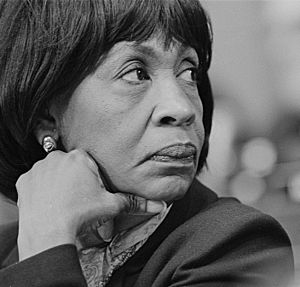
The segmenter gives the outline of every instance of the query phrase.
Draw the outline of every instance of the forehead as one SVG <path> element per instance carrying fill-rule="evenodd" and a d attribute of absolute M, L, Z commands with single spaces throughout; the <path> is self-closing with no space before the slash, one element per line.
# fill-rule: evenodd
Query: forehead
<path fill-rule="evenodd" d="M 124 55 L 128 53 L 133 53 L 147 58 L 154 59 L 161 57 L 165 57 L 169 55 L 174 58 L 178 58 L 183 56 L 187 56 L 193 58 L 198 65 L 198 57 L 196 51 L 191 47 L 185 45 L 175 40 L 167 44 L 164 41 L 161 37 L 156 36 L 148 40 L 140 42 L 129 42 L 125 41 L 115 44 L 109 52 L 106 58 L 111 58 L 118 57 Z"/>

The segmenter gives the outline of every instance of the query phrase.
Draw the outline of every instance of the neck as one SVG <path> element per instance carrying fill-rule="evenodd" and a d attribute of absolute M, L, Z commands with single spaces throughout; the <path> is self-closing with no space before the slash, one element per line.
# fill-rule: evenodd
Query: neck
<path fill-rule="evenodd" d="M 124 215 L 124 214 L 116 217 L 114 221 L 114 235 L 123 231 L 124 230 L 134 227 L 146 221 L 155 215 L 151 214 L 137 215 L 128 214 Z"/>

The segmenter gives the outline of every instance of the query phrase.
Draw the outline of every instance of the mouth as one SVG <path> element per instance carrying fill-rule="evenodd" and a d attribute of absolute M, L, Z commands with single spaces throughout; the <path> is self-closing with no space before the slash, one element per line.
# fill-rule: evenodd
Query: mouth
<path fill-rule="evenodd" d="M 194 145 L 189 143 L 187 144 L 183 144 L 179 143 L 181 144 L 175 144 L 165 147 L 154 154 L 150 157 L 150 160 L 160 162 L 170 163 L 174 162 L 178 163 L 187 164 L 195 163 L 196 159 L 197 149 Z"/>

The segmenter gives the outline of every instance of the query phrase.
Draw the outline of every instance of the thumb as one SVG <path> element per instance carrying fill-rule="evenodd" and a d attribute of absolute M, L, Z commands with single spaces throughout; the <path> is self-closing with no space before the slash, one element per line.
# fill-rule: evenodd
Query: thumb
<path fill-rule="evenodd" d="M 124 212 L 130 214 L 136 214 L 136 215 L 148 213 L 149 214 L 157 214 L 161 212 L 166 206 L 166 203 L 163 201 L 157 201 L 146 199 L 142 197 L 135 195 L 131 194 L 119 193 L 115 193 L 115 195 L 119 197 L 123 200 L 124 204 Z"/>

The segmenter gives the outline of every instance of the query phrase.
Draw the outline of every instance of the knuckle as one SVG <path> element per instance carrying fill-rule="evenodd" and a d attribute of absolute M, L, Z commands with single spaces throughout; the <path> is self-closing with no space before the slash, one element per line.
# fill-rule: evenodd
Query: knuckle
<path fill-rule="evenodd" d="M 84 165 L 85 166 L 89 167 L 95 174 L 98 174 L 98 167 L 96 163 L 88 154 L 88 153 L 81 149 L 78 149 L 71 151 L 71 156 L 74 156 L 76 161 L 77 162 Z"/>
<path fill-rule="evenodd" d="M 108 193 L 105 193 L 106 197 L 105 201 L 108 202 L 109 202 L 110 210 L 111 214 L 119 214 L 124 212 L 125 210 L 125 213 L 128 205 L 128 201 L 125 195 L 120 193 L 117 194 L 117 195 L 110 193 L 106 192 Z"/>
<path fill-rule="evenodd" d="M 132 213 L 136 211 L 138 206 L 138 202 L 136 196 L 135 196 L 131 194 L 130 194 L 127 196 L 129 203 L 127 212 L 130 213 Z"/>
<path fill-rule="evenodd" d="M 84 156 L 84 151 L 81 149 L 75 149 L 73 150 L 69 153 L 74 155 L 75 155 L 75 156 L 80 158 Z"/>
<path fill-rule="evenodd" d="M 33 170 L 38 169 L 42 166 L 45 161 L 46 163 L 47 158 L 46 158 L 39 160 L 34 163 L 32 167 L 27 173 L 29 173 Z"/>
<path fill-rule="evenodd" d="M 40 168 L 43 165 L 54 163 L 56 163 L 63 158 L 63 157 L 65 153 L 61 151 L 57 150 L 50 152 L 45 158 L 38 161 L 33 165 L 36 166 Z"/>
<path fill-rule="evenodd" d="M 50 152 L 46 157 L 45 159 L 52 160 L 50 159 L 54 159 L 61 155 L 62 152 L 58 150 L 57 150 Z M 38 162 L 44 161 L 42 160 Z"/>
<path fill-rule="evenodd" d="M 67 153 L 67 157 L 72 159 L 77 157 L 78 151 L 77 149 L 73 149 L 75 150 L 71 150 L 71 151 Z"/>
<path fill-rule="evenodd" d="M 126 207 L 126 201 L 121 196 L 121 200 L 120 200 L 112 194 L 112 195 L 109 200 L 111 203 L 112 208 L 114 209 L 116 209 L 112 212 L 117 214 L 122 212 Z"/>
<path fill-rule="evenodd" d="M 28 175 L 29 174 L 25 173 L 20 176 L 19 177 L 17 180 L 15 185 L 18 192 L 19 189 L 24 183 L 25 182 Z"/>
<path fill-rule="evenodd" d="M 135 213 L 141 211 L 141 208 L 142 210 L 144 204 L 144 200 L 140 197 L 133 194 L 129 194 L 127 195 L 128 205 L 126 207 L 126 212 L 129 213 Z"/>
<path fill-rule="evenodd" d="M 20 175 L 15 184 L 16 190 L 18 194 L 18 201 L 22 200 L 22 198 L 24 197 L 24 193 L 27 197 L 28 195 L 28 190 L 26 187 L 29 183 L 30 185 L 31 177 L 31 170 L 29 170 L 29 171 L 25 173 Z"/>
<path fill-rule="evenodd" d="M 69 159 L 77 162 L 83 162 L 85 158 L 85 155 L 83 150 L 79 149 L 75 149 L 71 151 L 68 154 Z"/>

